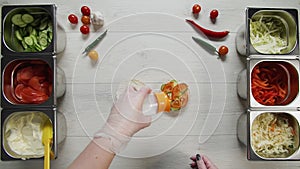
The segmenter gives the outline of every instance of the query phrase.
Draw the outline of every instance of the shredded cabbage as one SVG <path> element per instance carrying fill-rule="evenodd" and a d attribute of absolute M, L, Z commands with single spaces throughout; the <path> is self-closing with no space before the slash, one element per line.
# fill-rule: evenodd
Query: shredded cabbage
<path fill-rule="evenodd" d="M 251 140 L 251 144 L 256 153 L 264 157 L 270 158 L 275 157 L 286 157 L 291 154 L 295 150 L 296 146 L 295 139 L 295 132 L 292 126 L 290 119 L 286 117 L 279 114 L 271 113 L 263 113 L 257 117 L 254 121 L 252 125 Z"/>
<path fill-rule="evenodd" d="M 286 37 L 286 29 L 283 23 L 278 19 L 274 17 L 267 17 L 261 16 L 259 20 L 250 19 L 250 39 L 251 43 L 255 49 L 259 52 L 266 54 L 280 54 L 282 50 L 286 49 L 288 44 Z"/>

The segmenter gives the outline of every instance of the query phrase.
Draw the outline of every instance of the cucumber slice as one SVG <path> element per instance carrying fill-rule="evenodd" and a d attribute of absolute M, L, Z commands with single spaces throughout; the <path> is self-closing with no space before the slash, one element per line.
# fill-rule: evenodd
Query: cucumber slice
<path fill-rule="evenodd" d="M 37 51 L 42 51 L 43 50 L 42 46 L 36 45 L 34 45 L 34 49 Z"/>
<path fill-rule="evenodd" d="M 47 25 L 47 21 L 44 21 L 43 23 L 42 21 L 39 27 L 40 30 L 42 30 L 46 29 Z"/>
<path fill-rule="evenodd" d="M 44 17 L 40 22 L 40 24 L 39 29 L 42 30 L 46 29 L 48 25 L 48 20 L 47 22 L 48 18 L 49 17 Z"/>
<path fill-rule="evenodd" d="M 47 47 L 48 46 L 41 46 L 41 51 L 45 50 Z"/>
<path fill-rule="evenodd" d="M 48 45 L 47 39 L 45 38 L 41 38 L 39 39 L 39 43 L 41 46 L 45 46 L 44 47 Z"/>
<path fill-rule="evenodd" d="M 53 32 L 52 34 L 53 28 L 53 24 L 50 19 L 49 15 L 39 14 L 41 15 L 35 15 L 31 13 L 25 13 L 23 12 L 13 15 L 11 19 L 12 23 L 12 24 L 18 26 L 14 30 L 15 39 L 19 39 L 18 43 L 24 48 L 24 51 L 35 52 L 45 50 L 49 44 L 52 40 Z"/>
<path fill-rule="evenodd" d="M 51 20 L 49 20 L 48 23 L 48 27 L 51 27 L 52 29 L 53 24 Z"/>
<path fill-rule="evenodd" d="M 26 40 L 23 40 L 21 41 L 23 48 L 24 46 L 25 52 L 26 50 L 28 47 L 28 46 L 25 41 Z"/>
<path fill-rule="evenodd" d="M 16 14 L 12 16 L 11 20 L 13 24 L 20 26 L 21 25 L 23 27 L 27 26 L 26 25 L 26 24 L 22 19 L 22 15 L 20 14 Z M 24 25 L 26 26 L 23 26 Z"/>
<path fill-rule="evenodd" d="M 24 40 L 27 45 L 32 46 L 34 42 L 32 38 L 30 37 L 32 36 L 28 36 L 23 38 L 25 39 Z"/>
<path fill-rule="evenodd" d="M 46 24 L 48 24 L 48 20 L 47 22 L 48 18 L 47 16 L 43 16 L 45 17 L 39 22 L 42 23 L 46 22 Z"/>
<path fill-rule="evenodd" d="M 44 30 L 39 32 L 47 34 L 48 31 L 46 30 Z"/>
<path fill-rule="evenodd" d="M 17 38 L 17 39 L 22 41 L 23 39 L 23 37 L 21 35 L 19 30 L 17 30 L 16 29 L 15 34 Z"/>
<path fill-rule="evenodd" d="M 32 16 L 29 14 L 23 14 L 22 17 L 23 22 L 27 23 L 28 24 L 33 22 L 34 20 L 33 16 Z"/>
<path fill-rule="evenodd" d="M 22 28 L 23 29 L 19 29 L 19 32 L 22 37 L 28 36 L 27 35 L 27 31 L 26 30 Z"/>
<path fill-rule="evenodd" d="M 31 24 L 31 25 L 35 27 L 38 26 L 41 20 L 41 17 L 39 17 L 35 19 Z"/>
<path fill-rule="evenodd" d="M 27 26 L 26 22 L 25 24 L 19 25 L 18 26 L 22 28 L 26 27 Z"/>
<path fill-rule="evenodd" d="M 39 38 L 43 38 L 47 39 L 48 38 L 47 33 L 41 32 L 39 34 Z"/>
<path fill-rule="evenodd" d="M 26 32 L 27 30 L 28 34 L 31 34 L 33 30 L 33 27 L 29 25 L 29 26 L 26 27 Z"/>
<path fill-rule="evenodd" d="M 32 35 L 29 36 L 32 38 L 34 44 L 39 46 L 36 36 Z"/>
<path fill-rule="evenodd" d="M 29 34 L 32 35 L 36 36 L 37 34 L 37 33 L 36 29 L 33 28 L 31 33 Z"/>
<path fill-rule="evenodd" d="M 50 34 L 47 36 L 49 36 L 48 41 L 50 44 L 53 38 L 53 33 L 51 32 L 47 33 Z"/>
<path fill-rule="evenodd" d="M 171 107 L 171 111 L 177 111 L 181 109 L 182 108 L 175 108 Z"/>
<path fill-rule="evenodd" d="M 50 26 L 48 25 L 47 31 L 49 32 L 53 32 L 53 26 L 52 25 Z"/>

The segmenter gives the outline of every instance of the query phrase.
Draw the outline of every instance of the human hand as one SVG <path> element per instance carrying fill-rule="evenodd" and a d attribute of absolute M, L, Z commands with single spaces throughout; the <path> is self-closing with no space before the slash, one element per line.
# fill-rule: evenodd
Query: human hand
<path fill-rule="evenodd" d="M 108 125 L 120 134 L 130 137 L 132 137 L 135 133 L 144 128 L 149 126 L 151 124 L 151 120 L 152 120 L 151 116 L 145 116 L 142 111 L 142 108 L 144 100 L 151 91 L 151 89 L 145 86 L 144 86 L 138 90 L 134 87 L 132 86 L 128 86 L 127 90 L 125 90 L 125 91 L 116 102 L 112 108 L 111 112 L 108 118 L 106 125 Z"/>
<path fill-rule="evenodd" d="M 94 139 L 99 146 L 108 151 L 114 153 L 119 153 L 123 149 L 124 149 L 127 144 L 132 136 L 137 132 L 142 129 L 150 125 L 152 120 L 151 116 L 145 116 L 142 112 L 142 108 L 144 100 L 151 91 L 151 89 L 145 86 L 138 90 L 134 86 L 129 86 L 125 91 L 119 98 L 112 107 L 111 112 L 103 128 L 96 133 Z"/>
<path fill-rule="evenodd" d="M 203 155 L 201 157 L 198 153 L 197 155 L 193 156 L 190 158 L 193 162 L 190 164 L 191 168 L 196 169 L 218 169 L 216 165 L 211 162 L 209 158 Z"/>

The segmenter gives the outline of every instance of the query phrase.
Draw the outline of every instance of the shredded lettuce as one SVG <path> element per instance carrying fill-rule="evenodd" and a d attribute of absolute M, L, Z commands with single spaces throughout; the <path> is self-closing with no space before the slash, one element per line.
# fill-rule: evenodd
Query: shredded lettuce
<path fill-rule="evenodd" d="M 286 29 L 283 23 L 278 19 L 274 17 L 266 17 L 262 16 L 257 20 L 251 19 L 250 22 L 250 39 L 251 43 L 256 50 L 261 53 L 268 54 L 280 54 L 282 50 L 286 49 L 288 44 L 286 36 Z"/>
<path fill-rule="evenodd" d="M 297 144 L 295 138 L 298 137 L 295 133 L 295 131 L 292 126 L 293 120 L 285 116 L 279 114 L 273 113 L 263 113 L 256 117 L 253 123 L 251 131 L 251 144 L 253 149 L 260 155 L 264 157 L 270 158 L 274 158 L 274 157 L 278 158 L 287 157 L 291 154 L 296 150 L 295 148 Z"/>

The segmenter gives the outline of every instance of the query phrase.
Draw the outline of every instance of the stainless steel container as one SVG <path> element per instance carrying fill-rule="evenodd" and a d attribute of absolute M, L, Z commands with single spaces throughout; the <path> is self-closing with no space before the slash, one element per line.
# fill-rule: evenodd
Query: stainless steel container
<path fill-rule="evenodd" d="M 249 111 L 248 114 L 247 129 L 248 133 L 247 142 L 248 159 L 253 160 L 300 160 L 299 143 L 299 124 L 300 116 L 299 111 L 293 111 L 269 110 L 267 111 Z M 269 125 L 271 126 L 266 125 L 270 117 L 274 117 L 277 121 L 271 122 L 275 126 Z M 279 134 L 275 135 L 268 135 L 268 130 L 276 130 L 273 132 L 282 132 L 282 135 Z M 283 124 L 276 124 L 281 123 Z"/>
<path fill-rule="evenodd" d="M 240 73 L 238 79 L 238 93 L 240 97 L 247 100 L 247 108 L 246 115 L 241 115 L 237 124 L 237 134 L 240 141 L 247 146 L 247 160 L 264 160 L 268 161 L 279 160 L 300 160 L 299 143 L 300 97 L 299 91 L 300 81 L 299 73 L 300 69 L 299 52 L 298 15 L 298 9 L 274 8 L 256 8 L 250 7 L 246 9 L 246 24 L 244 33 L 239 33 L 236 39 L 239 44 L 242 40 L 245 45 L 245 53 L 241 45 L 237 48 L 240 54 L 246 53 L 247 59 L 247 69 Z M 295 142 L 284 149 L 284 153 L 277 153 L 282 150 L 271 151 L 262 148 L 259 146 L 269 142 L 278 137 L 287 138 L 286 132 L 280 133 L 272 131 L 276 121 L 272 124 L 261 129 L 257 132 L 257 124 L 264 124 L 265 120 L 262 118 L 266 116 L 269 117 L 275 117 L 275 119 L 286 119 L 286 122 L 289 123 L 288 130 L 293 129 L 294 136 L 290 139 Z M 267 137 L 263 137 L 260 131 L 272 135 Z M 268 92 L 272 89 L 277 92 Z M 244 39 L 239 36 L 244 35 Z M 263 140 L 268 138 L 271 140 Z"/>
<path fill-rule="evenodd" d="M 14 152 L 7 137 L 11 133 L 6 129 L 9 119 L 25 115 L 30 112 L 40 117 L 49 118 L 53 125 L 53 143 L 52 150 L 57 157 L 57 147 L 58 143 L 64 140 L 66 130 L 66 126 L 64 116 L 56 111 L 57 105 L 57 98 L 63 96 L 65 89 L 65 76 L 63 70 L 57 67 L 56 58 L 56 54 L 64 49 L 65 45 L 65 31 L 57 24 L 56 17 L 56 6 L 53 4 L 39 4 L 37 5 L 8 5 L 2 6 L 2 13 L 1 52 L 2 56 L 1 61 L 1 105 L 2 109 L 1 116 L 1 140 L 2 144 L 1 149 L 1 160 L 5 161 L 10 160 L 31 159 L 42 158 L 44 154 L 32 155 L 25 155 Z M 28 101 L 29 99 L 27 94 L 28 90 L 23 88 L 25 82 L 31 85 L 33 89 L 47 93 L 47 97 L 35 91 L 39 99 L 43 98 L 43 100 Z M 26 14 L 31 15 L 35 20 L 25 23 L 26 19 L 21 18 Z M 56 35 L 61 32 L 60 40 L 61 46 L 57 48 L 58 40 Z M 35 83 L 40 83 L 40 86 L 33 87 Z M 29 37 L 30 41 L 25 41 L 25 37 Z M 44 38 L 47 41 L 37 41 Z M 27 77 L 28 72 L 32 74 Z M 19 36 L 20 32 L 22 32 L 22 36 Z M 23 89 L 22 94 L 19 89 Z M 30 100 L 33 94 L 31 93 Z M 61 130 L 58 134 L 58 129 Z M 57 137 L 59 134 L 60 138 Z"/>
<path fill-rule="evenodd" d="M 13 56 L 20 56 L 20 52 L 24 56 L 30 57 L 31 56 L 50 57 L 56 54 L 56 33 L 57 29 L 56 14 L 56 6 L 53 4 L 46 5 L 40 4 L 42 5 L 6 5 L 2 7 L 2 41 L 1 52 L 2 56 L 6 57 Z M 38 50 L 26 50 L 22 44 L 22 42 L 17 38 L 16 34 L 16 30 L 21 30 L 18 32 L 22 32 L 23 28 L 28 27 L 25 25 L 16 25 L 12 23 L 12 17 L 17 14 L 25 14 L 23 13 L 29 14 L 34 17 L 34 22 L 27 24 L 35 30 L 35 37 L 38 31 L 46 31 L 46 34 L 51 37 L 51 39 L 45 49 Z M 35 21 L 43 22 L 43 18 L 46 25 L 51 25 L 51 30 L 44 30 L 40 29 L 40 25 L 34 25 Z M 28 36 L 31 35 L 32 28 L 29 32 L 26 28 L 24 36 Z M 37 45 L 39 44 L 33 43 Z"/>
<path fill-rule="evenodd" d="M 5 161 L 10 160 L 18 160 L 22 159 L 23 160 L 30 159 L 43 158 L 44 154 L 42 152 L 35 154 L 35 152 L 30 152 L 29 150 L 25 150 L 22 152 L 17 152 L 24 149 L 19 147 L 26 141 L 27 137 L 32 137 L 39 134 L 41 132 L 43 124 L 49 118 L 53 125 L 53 141 L 51 150 L 56 158 L 57 152 L 57 144 L 58 146 L 57 137 L 57 114 L 56 109 L 33 109 L 28 108 L 26 109 L 3 109 L 1 113 L 1 140 L 2 144 L 1 149 L 1 160 Z M 30 123 L 40 124 L 42 126 L 35 126 L 37 127 L 42 127 L 38 129 L 36 128 L 31 128 L 26 125 L 28 119 L 26 116 L 30 116 L 31 120 Z M 12 130 L 17 131 L 17 130 L 21 130 L 18 136 L 24 139 L 16 139 Z M 10 127 L 12 126 L 11 122 L 19 122 L 18 126 L 14 126 L 11 130 Z M 32 146 L 37 146 L 42 142 L 38 138 L 34 138 L 39 140 Z M 8 142 L 15 138 L 14 145 Z M 22 145 L 28 148 L 32 148 L 27 145 Z M 22 129 L 18 129 L 15 127 L 23 127 Z M 25 116 L 26 118 L 20 119 Z M 27 139 L 32 141 L 33 139 Z M 25 123 L 21 125 L 20 123 Z"/>
<path fill-rule="evenodd" d="M 274 8 L 246 8 L 246 29 L 245 33 L 246 45 L 246 53 L 248 56 L 257 54 L 268 55 L 299 55 L 299 46 L 298 41 L 299 37 L 298 30 L 298 9 Z M 269 35 L 272 34 L 278 39 L 282 39 L 282 41 L 286 43 L 282 49 L 277 51 L 270 51 L 267 49 L 278 47 L 270 44 L 274 44 L 272 43 L 265 44 L 263 39 L 268 39 L 264 35 Z M 264 33 L 263 34 L 257 33 L 258 30 Z M 268 32 L 264 32 L 264 28 Z M 267 50 L 262 49 L 263 46 Z M 268 41 L 273 41 L 269 38 Z"/>
<path fill-rule="evenodd" d="M 276 109 L 287 110 L 295 110 L 299 107 L 300 103 L 299 90 L 299 61 L 298 57 L 294 58 L 286 59 L 279 58 L 275 59 L 263 58 L 264 57 L 255 56 L 255 58 L 248 59 L 247 65 L 248 69 L 247 74 L 247 83 L 248 89 L 247 87 L 248 95 L 247 93 L 248 99 L 247 97 L 248 105 L 249 109 L 254 110 Z M 253 95 L 253 91 L 252 87 L 254 82 L 253 81 L 253 76 L 255 72 L 255 68 L 259 68 L 263 68 L 272 69 L 276 69 L 277 72 L 273 73 L 282 72 L 283 77 L 285 78 L 281 79 L 282 83 L 286 85 L 287 91 L 286 95 L 282 100 L 278 100 L 274 105 L 260 103 L 257 98 Z"/>
<path fill-rule="evenodd" d="M 57 101 L 56 94 L 56 59 L 52 57 L 44 58 L 39 57 L 27 59 L 22 56 L 20 57 L 11 56 L 9 57 L 2 57 L 1 62 L 1 70 L 2 74 L 1 75 L 2 87 L 1 85 L 2 90 L 1 95 L 1 107 L 6 108 L 12 108 L 41 107 L 48 107 L 52 108 L 56 106 L 56 99 Z M 49 87 L 52 86 L 51 93 L 49 93 L 49 98 L 43 102 L 35 103 L 23 103 L 17 98 L 15 93 L 18 82 L 16 82 L 17 77 L 20 72 L 27 67 L 33 68 L 33 71 L 38 71 L 39 67 L 37 66 L 42 66 L 50 72 L 48 72 L 49 76 L 48 78 Z"/>

